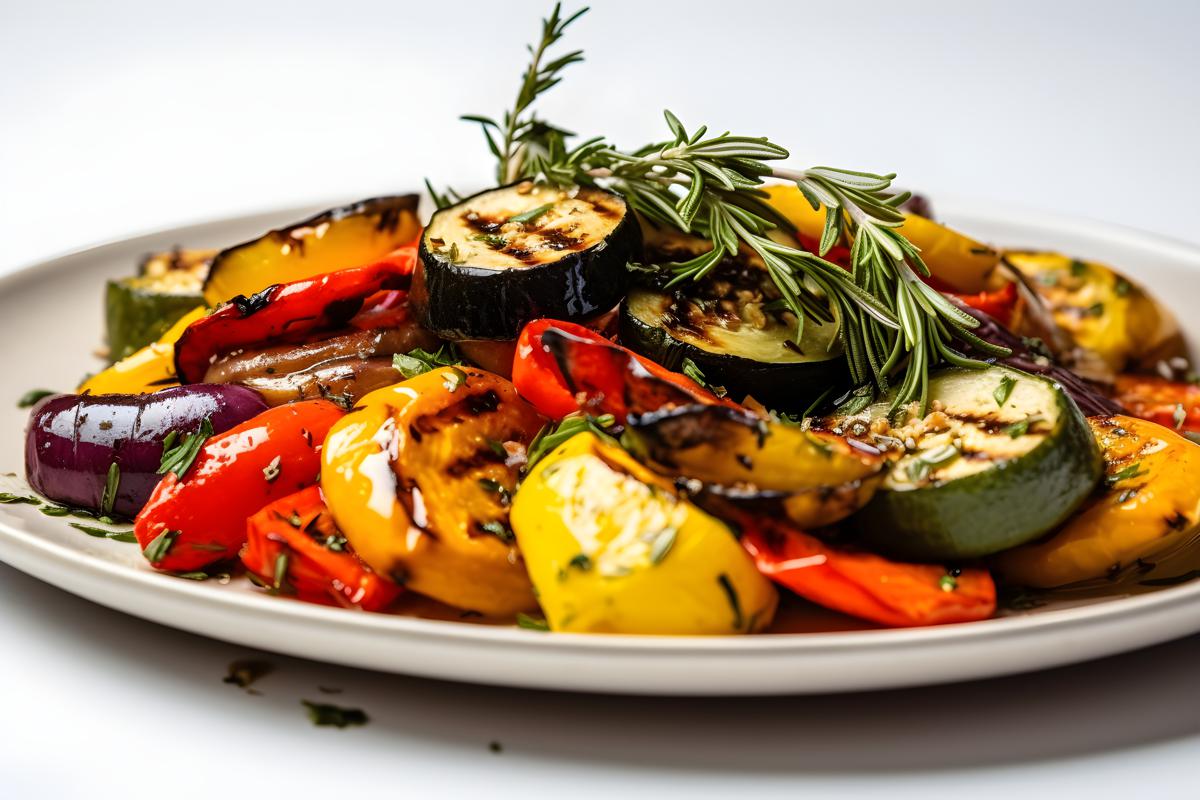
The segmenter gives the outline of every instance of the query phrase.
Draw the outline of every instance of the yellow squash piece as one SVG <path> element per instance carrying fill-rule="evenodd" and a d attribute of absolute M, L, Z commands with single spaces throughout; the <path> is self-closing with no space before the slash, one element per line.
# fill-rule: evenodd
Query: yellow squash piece
<path fill-rule="evenodd" d="M 808 431 L 794 425 L 762 419 L 741 410 L 712 405 L 683 407 L 647 414 L 629 423 L 626 436 L 632 450 L 658 473 L 698 481 L 705 492 L 737 504 L 748 504 L 765 512 L 781 513 L 802 529 L 831 525 L 855 512 L 870 501 L 883 480 L 885 462 L 879 453 L 855 449 L 846 438 L 824 431 Z"/>
<path fill-rule="evenodd" d="M 654 475 L 618 447 L 603 443 L 591 433 L 581 433 L 563 444 L 536 465 L 517 493 L 512 510 L 512 524 L 551 630 L 576 632 L 681 635 L 752 633 L 769 625 L 777 605 L 776 591 L 757 570 L 727 525 L 677 495 L 670 481 Z"/>
<path fill-rule="evenodd" d="M 191 323 L 207 315 L 207 309 L 201 306 L 194 309 L 183 316 L 156 341 L 146 346 L 84 381 L 78 388 L 79 393 L 88 392 L 92 394 L 134 394 L 149 393 L 178 384 L 175 377 L 174 344 Z"/>
<path fill-rule="evenodd" d="M 1106 265 L 1074 259 L 1057 253 L 1010 251 L 1005 253 L 1005 260 L 1027 278 L 1051 312 L 1057 325 L 1065 331 L 1078 346 L 1097 355 L 1112 373 L 1122 372 L 1135 365 L 1152 368 L 1157 360 L 1186 354 L 1186 348 L 1175 318 L 1143 290 Z M 1069 363 L 1074 360 L 1069 353 L 1064 355 Z"/>
<path fill-rule="evenodd" d="M 1000 254 L 986 245 L 926 218 L 913 214 L 906 214 L 906 221 L 898 230 L 921 252 L 921 256 L 933 275 L 960 292 L 970 294 L 984 291 L 991 288 L 988 280 L 1000 260 Z M 803 238 L 809 241 L 820 241 L 825 218 L 825 206 L 815 210 L 794 184 L 767 186 L 768 202 L 795 226 Z"/>
<path fill-rule="evenodd" d="M 416 194 L 375 198 L 325 212 L 287 227 L 271 231 L 259 238 L 224 250 L 214 258 L 204 289 L 205 300 L 213 306 L 239 295 L 250 295 L 274 284 L 291 282 L 330 272 L 369 264 L 414 241 L 421 227 L 416 215 L 418 200 Z"/>
<path fill-rule="evenodd" d="M 321 486 L 331 513 L 357 554 L 377 572 L 393 578 L 411 590 L 457 607 L 499 617 L 537 608 L 536 598 L 508 525 L 507 500 L 515 489 L 519 469 L 503 448 L 506 443 L 515 451 L 532 440 L 543 424 L 541 416 L 519 397 L 509 381 L 480 369 L 446 367 L 370 393 L 329 431 L 322 452 Z"/>
<path fill-rule="evenodd" d="M 1051 588 L 1116 574 L 1141 559 L 1153 559 L 1178 547 L 1195 535 L 1194 528 L 1200 517 L 1200 446 L 1155 423 L 1124 416 L 1089 418 L 1089 424 L 1103 451 L 1107 476 L 1106 489 L 1050 538 L 1001 553 L 991 563 L 1007 581 L 1036 588 Z"/>

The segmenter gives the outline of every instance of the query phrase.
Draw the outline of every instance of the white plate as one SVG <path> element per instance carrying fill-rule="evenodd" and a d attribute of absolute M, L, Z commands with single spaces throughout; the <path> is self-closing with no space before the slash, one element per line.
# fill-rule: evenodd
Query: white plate
<path fill-rule="evenodd" d="M 224 587 L 213 581 L 199 583 L 155 574 L 131 545 L 91 538 L 25 504 L 0 506 L 0 559 L 38 578 L 93 601 L 159 623 L 241 644 L 327 661 L 394 672 L 481 683 L 600 692 L 719 695 L 805 693 L 886 688 L 979 678 L 1066 664 L 1142 647 L 1200 631 L 1200 581 L 1133 596 L 1080 604 L 1056 604 L 1022 614 L 982 622 L 924 629 L 851 631 L 719 638 L 564 635 L 327 608 L 266 596 L 238 580 Z M 102 279 L 127 274 L 142 253 L 174 245 L 222 246 L 296 219 L 313 209 L 293 209 L 190 226 L 95 247 L 39 264 L 0 280 L 0 353 L 6 376 L 0 411 L 0 472 L 21 472 L 25 412 L 15 409 L 15 399 L 29 387 L 69 387 L 97 364 L 88 354 L 101 333 Z M 1182 313 L 1195 308 L 1200 300 L 1200 249 L 1110 225 L 1052 218 L 972 203 L 942 201 L 937 213 L 985 241 L 1006 245 L 1055 248 L 1122 266 Z"/>

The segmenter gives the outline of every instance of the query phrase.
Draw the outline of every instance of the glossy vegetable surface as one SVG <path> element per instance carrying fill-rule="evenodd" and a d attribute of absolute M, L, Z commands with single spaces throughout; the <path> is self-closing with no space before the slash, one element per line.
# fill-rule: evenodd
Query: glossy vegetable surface
<path fill-rule="evenodd" d="M 145 395 L 58 395 L 45 399 L 32 409 L 26 434 L 25 465 L 27 480 L 37 492 L 62 504 L 130 517 L 140 510 L 159 481 L 164 439 L 197 431 L 205 419 L 218 434 L 256 415 L 266 408 L 260 396 L 243 387 L 200 385 L 172 388 Z M 104 508 L 105 487 L 115 463 L 117 478 L 108 508 Z"/>
<path fill-rule="evenodd" d="M 641 232 L 633 213 L 620 196 L 597 188 L 577 187 L 570 190 L 525 182 L 516 185 L 491 189 L 435 212 L 423 234 L 420 247 L 421 266 L 413 284 L 413 304 L 423 325 L 446 339 L 514 339 L 525 323 L 543 316 L 579 321 L 617 306 L 630 282 L 626 264 L 641 257 Z"/>
<path fill-rule="evenodd" d="M 401 588 L 391 581 L 375 573 L 353 554 L 345 538 L 336 527 L 317 486 L 313 486 L 272 503 L 249 518 L 246 543 L 241 552 L 241 561 L 257 578 L 259 584 L 278 594 L 289 595 L 311 602 L 343 605 L 369 611 L 383 610 L 399 596 Z"/>
<path fill-rule="evenodd" d="M 369 394 L 331 431 L 322 455 L 321 485 L 334 518 L 356 552 L 374 570 L 413 590 L 457 607 L 490 615 L 509 615 L 536 608 L 536 600 L 509 526 L 507 505 L 516 485 L 526 446 L 545 422 L 504 379 L 474 368 L 443 367 Z"/>
<path fill-rule="evenodd" d="M 1007 580 L 1030 587 L 1049 588 L 1093 579 L 1114 578 L 1141 562 L 1150 562 L 1192 540 L 1200 514 L 1200 446 L 1153 422 L 1123 416 L 1091 417 L 1088 422 L 1103 451 L 1106 479 L 1101 490 L 1078 515 L 1071 518 L 1050 538 L 997 555 L 992 563 Z"/>
<path fill-rule="evenodd" d="M 907 214 L 905 224 L 898 229 L 920 251 L 921 257 L 935 277 L 947 284 L 954 291 L 971 294 L 989 290 L 988 279 L 1000 260 L 1000 254 L 988 246 L 926 218 L 913 214 Z M 768 202 L 798 229 L 798 237 L 811 249 L 815 249 L 821 238 L 825 217 L 825 207 L 814 210 L 794 184 L 767 186 Z"/>
<path fill-rule="evenodd" d="M 605 444 L 593 435 L 585 432 L 570 439 L 537 464 L 518 490 L 513 506 L 512 523 L 551 630 L 576 632 L 679 635 L 751 633 L 769 625 L 777 603 L 776 593 L 741 550 L 731 528 L 678 495 L 671 482 L 653 474 L 618 447 Z"/>
<path fill-rule="evenodd" d="M 713 403 L 736 407 L 731 401 L 720 399 L 688 377 L 671 371 L 610 341 L 594 331 L 569 322 L 554 320 L 536 320 L 525 326 L 518 341 L 513 368 L 513 381 L 519 393 L 545 415 L 557 419 L 581 410 L 591 413 L 611 413 L 622 423 L 629 411 L 652 411 L 667 405 L 695 403 Z"/>
<path fill-rule="evenodd" d="M 626 440 L 636 453 L 663 474 L 699 481 L 703 494 L 766 513 L 782 514 L 801 527 L 825 526 L 852 514 L 871 499 L 883 478 L 884 461 L 878 449 L 823 431 L 803 431 L 799 426 L 766 420 L 742 410 L 719 406 L 689 405 L 629 416 Z"/>
<path fill-rule="evenodd" d="M 175 344 L 191 324 L 205 317 L 207 309 L 198 307 L 179 318 L 158 340 L 85 380 L 79 387 L 79 392 L 99 395 L 108 394 L 135 394 L 153 392 L 178 384 L 175 369 Z"/>
<path fill-rule="evenodd" d="M 210 315 L 188 327 L 175 347 L 176 367 L 182 382 L 202 381 L 211 366 L 222 355 L 273 344 L 299 344 L 323 333 L 345 328 L 373 297 L 389 291 L 408 289 L 416 253 L 410 248 L 404 248 L 372 264 L 272 286 L 253 296 L 236 298 Z M 381 321 L 385 324 L 392 318 L 386 317 Z"/>
<path fill-rule="evenodd" d="M 134 532 L 149 562 L 158 569 L 177 571 L 194 570 L 214 562 L 236 556 L 246 539 L 246 520 L 265 505 L 316 483 L 319 474 L 321 445 L 332 425 L 344 414 L 338 406 L 325 400 L 312 400 L 269 409 L 247 421 L 207 440 L 182 478 L 171 471 L 164 476 L 135 520 Z"/>
<path fill-rule="evenodd" d="M 344 269 L 366 265 L 383 258 L 396 249 L 413 242 L 420 228 L 416 214 L 418 203 L 416 194 L 374 198 L 327 211 L 289 226 L 271 231 L 259 238 L 221 251 L 214 259 L 204 289 L 205 298 L 212 306 L 240 295 L 249 297 L 274 284 L 289 283 Z"/>
<path fill-rule="evenodd" d="M 834 546 L 795 529 L 761 518 L 744 524 L 741 542 L 763 574 L 809 600 L 823 606 L 884 625 L 906 627 L 973 621 L 989 618 L 996 609 L 996 589 L 990 574 L 982 568 L 948 569 L 942 566 L 891 561 L 874 553 Z"/>

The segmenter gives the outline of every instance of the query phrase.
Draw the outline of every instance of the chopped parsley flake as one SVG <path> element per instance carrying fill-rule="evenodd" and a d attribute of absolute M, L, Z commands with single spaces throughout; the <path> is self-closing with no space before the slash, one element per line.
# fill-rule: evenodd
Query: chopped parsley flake
<path fill-rule="evenodd" d="M 301 702 L 307 711 L 310 721 L 316 726 L 344 728 L 352 726 L 361 726 L 367 724 L 369 717 L 362 709 L 340 707 L 335 705 L 302 700 Z"/>

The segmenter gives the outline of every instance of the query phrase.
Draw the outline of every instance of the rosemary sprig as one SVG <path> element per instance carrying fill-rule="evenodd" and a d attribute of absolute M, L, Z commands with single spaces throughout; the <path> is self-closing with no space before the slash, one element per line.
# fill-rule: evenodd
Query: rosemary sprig
<path fill-rule="evenodd" d="M 542 20 L 542 33 L 537 45 L 528 48 L 531 57 L 512 109 L 505 112 L 500 122 L 482 115 L 463 115 L 462 119 L 480 124 L 490 150 L 498 161 L 496 177 L 500 184 L 510 183 L 523 176 L 523 165 L 531 149 L 537 154 L 544 150 L 544 144 L 549 137 L 562 138 L 572 134 L 537 119 L 533 114 L 525 114 L 536 99 L 561 81 L 560 73 L 568 66 L 583 60 L 582 50 L 576 50 L 549 61 L 545 61 L 549 49 L 559 41 L 570 24 L 588 11 L 586 7 L 565 18 L 561 15 L 561 4 L 557 2 L 548 18 Z"/>
<path fill-rule="evenodd" d="M 545 53 L 586 9 L 563 19 L 558 3 L 543 25 L 516 101 L 500 122 L 474 114 L 463 118 L 481 124 L 490 149 L 497 158 L 497 179 L 504 184 L 523 178 L 561 186 L 580 184 L 610 188 L 623 194 L 631 207 L 650 222 L 710 240 L 711 249 L 687 261 L 655 266 L 668 274 L 668 286 L 705 277 L 725 259 L 750 251 L 762 261 L 781 296 L 782 306 L 795 317 L 797 343 L 809 316 L 825 323 L 836 319 L 855 386 L 852 404 L 865 405 L 877 394 L 887 391 L 896 373 L 903 373 L 894 397 L 893 410 L 917 400 L 925 410 L 930 367 L 942 362 L 979 368 L 983 362 L 966 357 L 953 346 L 957 339 L 986 354 L 1005 355 L 1008 351 L 985 342 L 970 331 L 980 324 L 920 279 L 930 274 L 918 251 L 898 230 L 904 219 L 898 207 L 909 195 L 890 193 L 893 176 L 822 167 L 795 172 L 769 164 L 790 157 L 787 150 L 764 137 L 708 133 L 707 125 L 690 132 L 672 112 L 664 112 L 671 138 L 630 151 L 619 150 L 600 135 L 568 148 L 569 132 L 539 120 L 530 110 L 537 97 L 558 83 L 562 69 L 583 59 L 579 50 L 544 63 Z M 793 181 L 815 209 L 826 208 L 826 219 L 818 254 L 780 242 L 770 235 L 777 229 L 794 235 L 794 226 L 766 202 L 766 178 Z M 823 258 L 841 240 L 851 244 L 851 270 L 846 270 Z"/>

